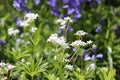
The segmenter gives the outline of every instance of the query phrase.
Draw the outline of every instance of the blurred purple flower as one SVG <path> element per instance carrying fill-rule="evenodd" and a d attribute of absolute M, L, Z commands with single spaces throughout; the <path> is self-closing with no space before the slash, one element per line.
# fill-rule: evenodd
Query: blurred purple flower
<path fill-rule="evenodd" d="M 62 0 L 63 3 L 62 8 L 67 10 L 67 14 L 66 15 L 68 16 L 73 15 L 74 19 L 74 21 L 78 21 L 76 20 L 82 17 L 81 11 L 82 7 L 82 4 L 89 2 L 91 2 L 93 6 L 94 3 L 94 5 L 102 3 L 101 2 L 101 0 L 93 0 L 95 1 L 91 0 Z M 48 4 L 52 7 L 52 11 L 51 12 L 53 15 L 60 16 L 60 11 L 58 10 L 57 1 L 59 0 L 48 0 Z"/>
<path fill-rule="evenodd" d="M 101 54 L 94 55 L 96 54 L 92 55 L 91 60 L 100 59 L 104 58 L 103 57 L 103 54 L 99 53 Z"/>
<path fill-rule="evenodd" d="M 58 9 L 57 4 L 57 0 L 48 0 L 48 4 L 52 7 L 51 14 L 55 15 L 56 16 L 60 16 L 60 11 Z"/>
<path fill-rule="evenodd" d="M 35 5 L 39 5 L 41 1 L 42 0 L 34 0 Z"/>
<path fill-rule="evenodd" d="M 19 11 L 21 11 L 26 10 L 24 11 L 29 12 L 30 11 L 26 4 L 27 2 L 27 0 L 14 0 L 13 3 L 13 7 L 17 9 Z"/>
<path fill-rule="evenodd" d="M 102 27 L 100 24 L 95 30 L 96 33 L 99 33 Z"/>
<path fill-rule="evenodd" d="M 117 16 L 119 16 L 119 14 L 117 10 L 115 8 L 114 10 L 114 14 Z"/>
<path fill-rule="evenodd" d="M 1 39 L 0 40 L 0 45 L 2 46 L 6 44 L 6 41 Z"/>
<path fill-rule="evenodd" d="M 99 20 L 99 24 L 102 25 L 103 23 L 103 19 L 101 17 Z"/>
<path fill-rule="evenodd" d="M 16 26 L 20 26 L 20 23 L 23 21 L 19 18 L 17 18 L 16 21 Z"/>
<path fill-rule="evenodd" d="M 68 32 L 72 32 L 73 30 L 74 29 L 70 26 L 66 26 Z M 59 28 L 58 33 L 64 36 L 66 34 L 63 33 L 63 29 Z"/>
<path fill-rule="evenodd" d="M 94 53 L 96 53 L 97 48 L 96 47 L 92 47 L 91 51 Z"/>
<path fill-rule="evenodd" d="M 90 6 L 91 8 L 97 5 L 97 4 L 101 4 L 101 0 L 95 0 L 91 2 Z"/>

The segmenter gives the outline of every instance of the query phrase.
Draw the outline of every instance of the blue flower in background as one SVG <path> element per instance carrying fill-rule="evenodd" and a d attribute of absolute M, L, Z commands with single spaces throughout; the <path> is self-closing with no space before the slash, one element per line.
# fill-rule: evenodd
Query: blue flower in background
<path fill-rule="evenodd" d="M 35 5 L 39 5 L 41 1 L 42 0 L 34 0 Z"/>
<path fill-rule="evenodd" d="M 0 45 L 2 46 L 6 44 L 6 41 L 1 39 L 0 40 Z"/>
<path fill-rule="evenodd" d="M 95 30 L 96 33 L 99 33 L 102 27 L 100 24 Z"/>
<path fill-rule="evenodd" d="M 62 8 L 67 10 L 67 12 L 68 13 L 64 14 L 68 16 L 73 15 L 74 19 L 74 21 L 78 21 L 76 20 L 82 17 L 81 11 L 82 7 L 82 4 L 84 4 L 88 2 L 91 2 L 91 4 L 90 4 L 92 7 L 96 5 L 96 4 L 100 4 L 101 2 L 101 0 L 62 0 L 63 3 Z M 58 0 L 48 0 L 48 3 L 52 8 L 51 12 L 53 15 L 60 16 L 60 12 L 57 5 Z M 64 15 L 63 14 L 63 16 L 64 16 Z"/>
<path fill-rule="evenodd" d="M 19 18 L 17 18 L 16 21 L 16 26 L 20 26 L 20 23 L 23 21 Z"/>
<path fill-rule="evenodd" d="M 48 4 L 52 7 L 51 14 L 55 15 L 56 16 L 60 16 L 60 11 L 58 9 L 57 4 L 57 0 L 48 0 Z"/>
<path fill-rule="evenodd" d="M 15 8 L 19 11 L 21 11 L 26 10 L 24 11 L 29 12 L 30 11 L 26 4 L 27 2 L 27 0 L 14 0 L 13 3 L 14 8 Z"/>

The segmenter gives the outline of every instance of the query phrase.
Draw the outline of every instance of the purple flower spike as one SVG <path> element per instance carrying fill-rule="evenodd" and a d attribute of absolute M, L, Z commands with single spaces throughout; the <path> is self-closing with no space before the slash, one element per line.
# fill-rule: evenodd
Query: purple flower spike
<path fill-rule="evenodd" d="M 34 0 L 35 5 L 39 5 L 41 0 Z"/>
<path fill-rule="evenodd" d="M 101 58 L 99 59 L 103 58 L 103 54 L 98 54 L 97 53 L 96 58 Z"/>
<path fill-rule="evenodd" d="M 6 44 L 6 41 L 5 40 L 1 40 L 0 38 L 0 45 L 2 46 Z"/>
<path fill-rule="evenodd" d="M 101 25 L 99 26 L 95 29 L 96 34 L 97 33 L 99 33 L 102 27 Z"/>

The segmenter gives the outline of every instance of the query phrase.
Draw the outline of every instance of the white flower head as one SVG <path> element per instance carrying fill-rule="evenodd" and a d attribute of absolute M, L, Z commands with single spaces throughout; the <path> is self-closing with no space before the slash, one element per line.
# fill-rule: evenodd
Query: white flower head
<path fill-rule="evenodd" d="M 81 30 L 78 31 L 74 34 L 78 36 L 83 36 L 87 34 L 87 33 Z"/>
<path fill-rule="evenodd" d="M 7 66 L 8 70 L 14 69 L 16 66 L 10 64 Z"/>
<path fill-rule="evenodd" d="M 29 21 L 25 20 L 24 20 L 20 22 L 20 26 L 24 26 L 25 27 L 29 26 Z"/>
<path fill-rule="evenodd" d="M 0 67 L 4 67 L 6 64 L 2 62 L 0 63 Z"/>
<path fill-rule="evenodd" d="M 86 44 L 92 44 L 94 42 L 90 40 L 86 42 L 88 43 Z"/>
<path fill-rule="evenodd" d="M 32 13 L 28 13 L 25 15 L 25 19 L 24 20 L 20 22 L 20 26 L 22 26 L 26 27 L 30 25 L 30 23 L 36 19 L 38 19 L 36 18 L 40 16 L 37 14 Z"/>
<path fill-rule="evenodd" d="M 95 48 L 98 47 L 94 44 L 93 43 L 92 48 Z"/>
<path fill-rule="evenodd" d="M 57 37 L 59 36 L 55 33 L 56 34 L 51 34 L 51 35 L 47 40 L 47 42 L 50 42 L 54 44 L 54 45 L 58 45 L 65 49 L 69 48 L 68 44 L 66 43 L 64 37 Z"/>
<path fill-rule="evenodd" d="M 27 65 L 30 65 L 30 62 L 26 62 Z"/>
<path fill-rule="evenodd" d="M 24 63 L 25 61 L 24 57 L 23 59 L 22 57 L 21 62 Z"/>
<path fill-rule="evenodd" d="M 72 42 L 70 45 L 74 47 L 78 47 L 81 46 L 83 47 L 87 45 L 84 41 L 80 40 L 75 40 L 77 41 Z"/>
<path fill-rule="evenodd" d="M 64 20 L 69 22 L 73 22 L 73 20 L 68 16 L 69 17 L 65 17 Z"/>
<path fill-rule="evenodd" d="M 36 27 L 33 27 L 29 30 L 34 33 L 37 29 Z"/>
<path fill-rule="evenodd" d="M 74 68 L 72 65 L 68 64 L 69 65 L 65 65 L 65 68 L 71 70 L 71 71 L 75 69 Z"/>
<path fill-rule="evenodd" d="M 25 15 L 25 19 L 26 18 L 30 20 L 34 20 L 38 18 L 36 17 L 40 17 L 38 16 L 40 15 L 32 13 L 28 13 Z"/>
<path fill-rule="evenodd" d="M 19 30 L 18 29 L 10 28 L 8 30 L 8 35 L 14 35 L 15 36 L 18 32 L 19 34 Z"/>

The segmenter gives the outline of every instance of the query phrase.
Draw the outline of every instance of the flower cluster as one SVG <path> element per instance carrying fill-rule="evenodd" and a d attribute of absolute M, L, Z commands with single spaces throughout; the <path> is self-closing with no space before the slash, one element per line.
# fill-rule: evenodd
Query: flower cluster
<path fill-rule="evenodd" d="M 50 42 L 54 44 L 55 45 L 61 46 L 61 47 L 65 49 L 69 48 L 68 44 L 66 43 L 64 37 L 58 37 L 58 35 L 56 34 L 51 34 L 51 35 L 47 40 L 47 42 Z"/>
<path fill-rule="evenodd" d="M 19 34 L 19 30 L 18 29 L 10 28 L 8 30 L 8 35 L 14 35 L 15 36 L 18 32 Z"/>
<path fill-rule="evenodd" d="M 22 21 L 20 21 L 20 26 L 22 26 L 26 27 L 30 25 L 30 23 L 36 19 L 38 19 L 36 18 L 40 16 L 37 14 L 32 13 L 28 13 L 26 14 L 25 15 L 25 19 Z"/>
<path fill-rule="evenodd" d="M 79 47 L 84 47 L 93 43 L 94 42 L 90 40 L 86 42 L 85 42 L 81 40 L 77 40 L 73 42 L 70 44 L 70 45 L 76 48 Z M 87 33 L 81 30 L 78 31 L 74 34 L 78 36 L 80 37 L 85 36 Z"/>
<path fill-rule="evenodd" d="M 55 22 L 58 23 L 60 23 L 60 29 L 65 29 L 67 25 L 67 23 L 72 23 L 74 21 L 69 17 L 64 17 L 63 19 L 59 19 Z"/>

